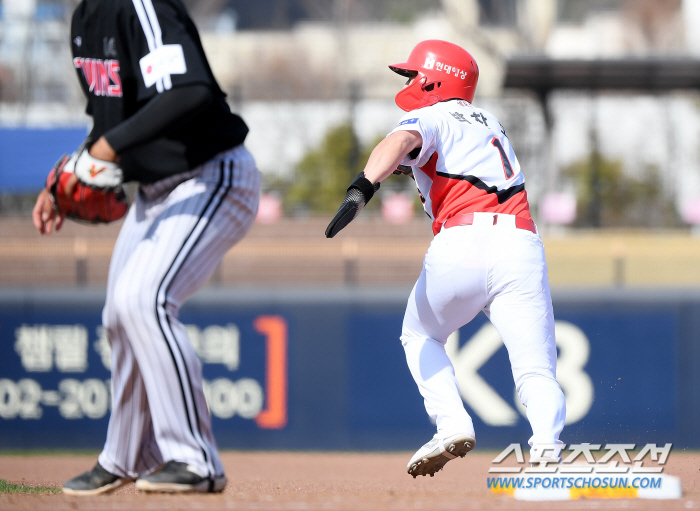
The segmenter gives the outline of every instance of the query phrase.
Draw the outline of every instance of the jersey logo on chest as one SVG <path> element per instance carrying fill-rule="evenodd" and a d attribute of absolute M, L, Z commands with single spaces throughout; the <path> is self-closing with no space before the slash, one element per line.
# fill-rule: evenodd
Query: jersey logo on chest
<path fill-rule="evenodd" d="M 73 59 L 75 69 L 81 69 L 84 78 L 88 86 L 88 90 L 96 96 L 122 97 L 122 85 L 120 75 L 120 65 L 118 60 L 110 59 L 107 60 L 77 57 Z"/>

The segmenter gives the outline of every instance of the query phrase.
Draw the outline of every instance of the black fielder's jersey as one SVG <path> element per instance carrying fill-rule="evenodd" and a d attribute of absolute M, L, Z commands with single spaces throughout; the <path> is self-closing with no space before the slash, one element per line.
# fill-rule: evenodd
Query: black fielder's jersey
<path fill-rule="evenodd" d="M 193 85 L 205 85 L 211 88 L 215 99 L 204 108 L 176 124 L 160 137 L 132 146 L 119 154 L 126 181 L 153 182 L 170 175 L 190 170 L 222 151 L 242 143 L 249 131 L 242 119 L 231 112 L 207 62 L 196 28 L 180 0 L 82 0 L 73 14 L 71 32 L 73 63 L 88 101 L 87 112 L 94 119 L 90 137 L 93 142 L 110 130 L 136 113 L 157 95 L 174 88 Z"/>

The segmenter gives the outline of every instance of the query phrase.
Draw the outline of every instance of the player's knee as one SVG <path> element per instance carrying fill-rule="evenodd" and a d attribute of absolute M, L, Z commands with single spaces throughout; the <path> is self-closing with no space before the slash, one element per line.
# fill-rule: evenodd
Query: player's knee
<path fill-rule="evenodd" d="M 117 329 L 119 326 L 119 314 L 115 299 L 114 287 L 112 286 L 108 291 L 106 298 L 105 305 L 102 311 L 102 324 L 107 331 L 108 336 L 115 334 Z"/>
<path fill-rule="evenodd" d="M 110 301 L 109 297 L 108 297 L 102 312 L 102 326 L 106 329 L 108 334 L 116 329 L 117 325 L 117 321 L 114 308 Z"/>
<path fill-rule="evenodd" d="M 120 324 L 126 319 L 132 322 L 145 314 L 154 314 L 156 299 L 154 293 L 131 281 L 126 279 L 119 279 L 116 284 L 111 295 L 107 300 L 107 304 L 103 313 L 103 320 L 106 319 L 105 326 L 110 327 L 113 323 Z"/>
<path fill-rule="evenodd" d="M 412 344 L 418 343 L 422 344 L 426 342 L 436 343 L 443 346 L 446 344 L 446 340 L 442 340 L 431 337 L 428 335 L 415 332 L 415 331 L 404 329 L 402 332 L 400 339 L 403 346 L 406 347 Z"/>
<path fill-rule="evenodd" d="M 411 330 L 404 328 L 400 337 L 401 342 L 404 347 L 413 342 L 418 341 L 423 341 L 427 337 L 419 335 L 415 332 Z"/>

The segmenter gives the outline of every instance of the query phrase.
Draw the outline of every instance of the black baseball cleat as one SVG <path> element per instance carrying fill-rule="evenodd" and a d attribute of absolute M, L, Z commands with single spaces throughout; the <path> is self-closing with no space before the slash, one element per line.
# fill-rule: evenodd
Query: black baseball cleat
<path fill-rule="evenodd" d="M 136 489 L 146 492 L 192 493 L 222 492 L 228 480 L 223 474 L 219 476 L 210 477 L 206 474 L 202 474 L 194 467 L 183 462 L 173 461 L 169 461 L 157 472 L 146 476 L 140 477 L 136 482 Z"/>
<path fill-rule="evenodd" d="M 120 477 L 109 472 L 101 466 L 98 461 L 94 468 L 66 482 L 62 488 L 63 493 L 68 495 L 91 496 L 109 493 L 130 481 L 130 479 Z"/>
<path fill-rule="evenodd" d="M 425 476 L 429 474 L 432 478 L 436 472 L 443 469 L 444 465 L 449 461 L 457 457 L 463 457 L 475 446 L 475 440 L 473 434 L 466 433 L 453 435 L 443 439 L 441 439 L 436 435 L 416 452 L 409 462 L 407 468 L 407 473 L 415 478 L 419 475 Z"/>

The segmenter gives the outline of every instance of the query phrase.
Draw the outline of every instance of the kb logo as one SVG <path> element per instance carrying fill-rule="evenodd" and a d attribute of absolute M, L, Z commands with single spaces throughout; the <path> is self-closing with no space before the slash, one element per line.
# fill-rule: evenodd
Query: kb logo
<path fill-rule="evenodd" d="M 494 325 L 487 323 L 460 348 L 459 343 L 459 331 L 452 334 L 446 343 L 446 351 L 454 366 L 463 400 L 479 417 L 485 423 L 492 426 L 514 426 L 518 420 L 518 413 L 478 374 L 478 370 L 504 345 Z M 557 363 L 557 379 L 565 395 L 567 408 L 566 424 L 574 423 L 582 419 L 589 411 L 593 403 L 594 393 L 592 381 L 584 369 L 589 357 L 590 347 L 588 339 L 580 329 L 569 322 L 557 321 L 555 325 L 556 344 L 559 351 Z M 515 392 L 515 406 L 525 417 L 525 409 Z"/>

